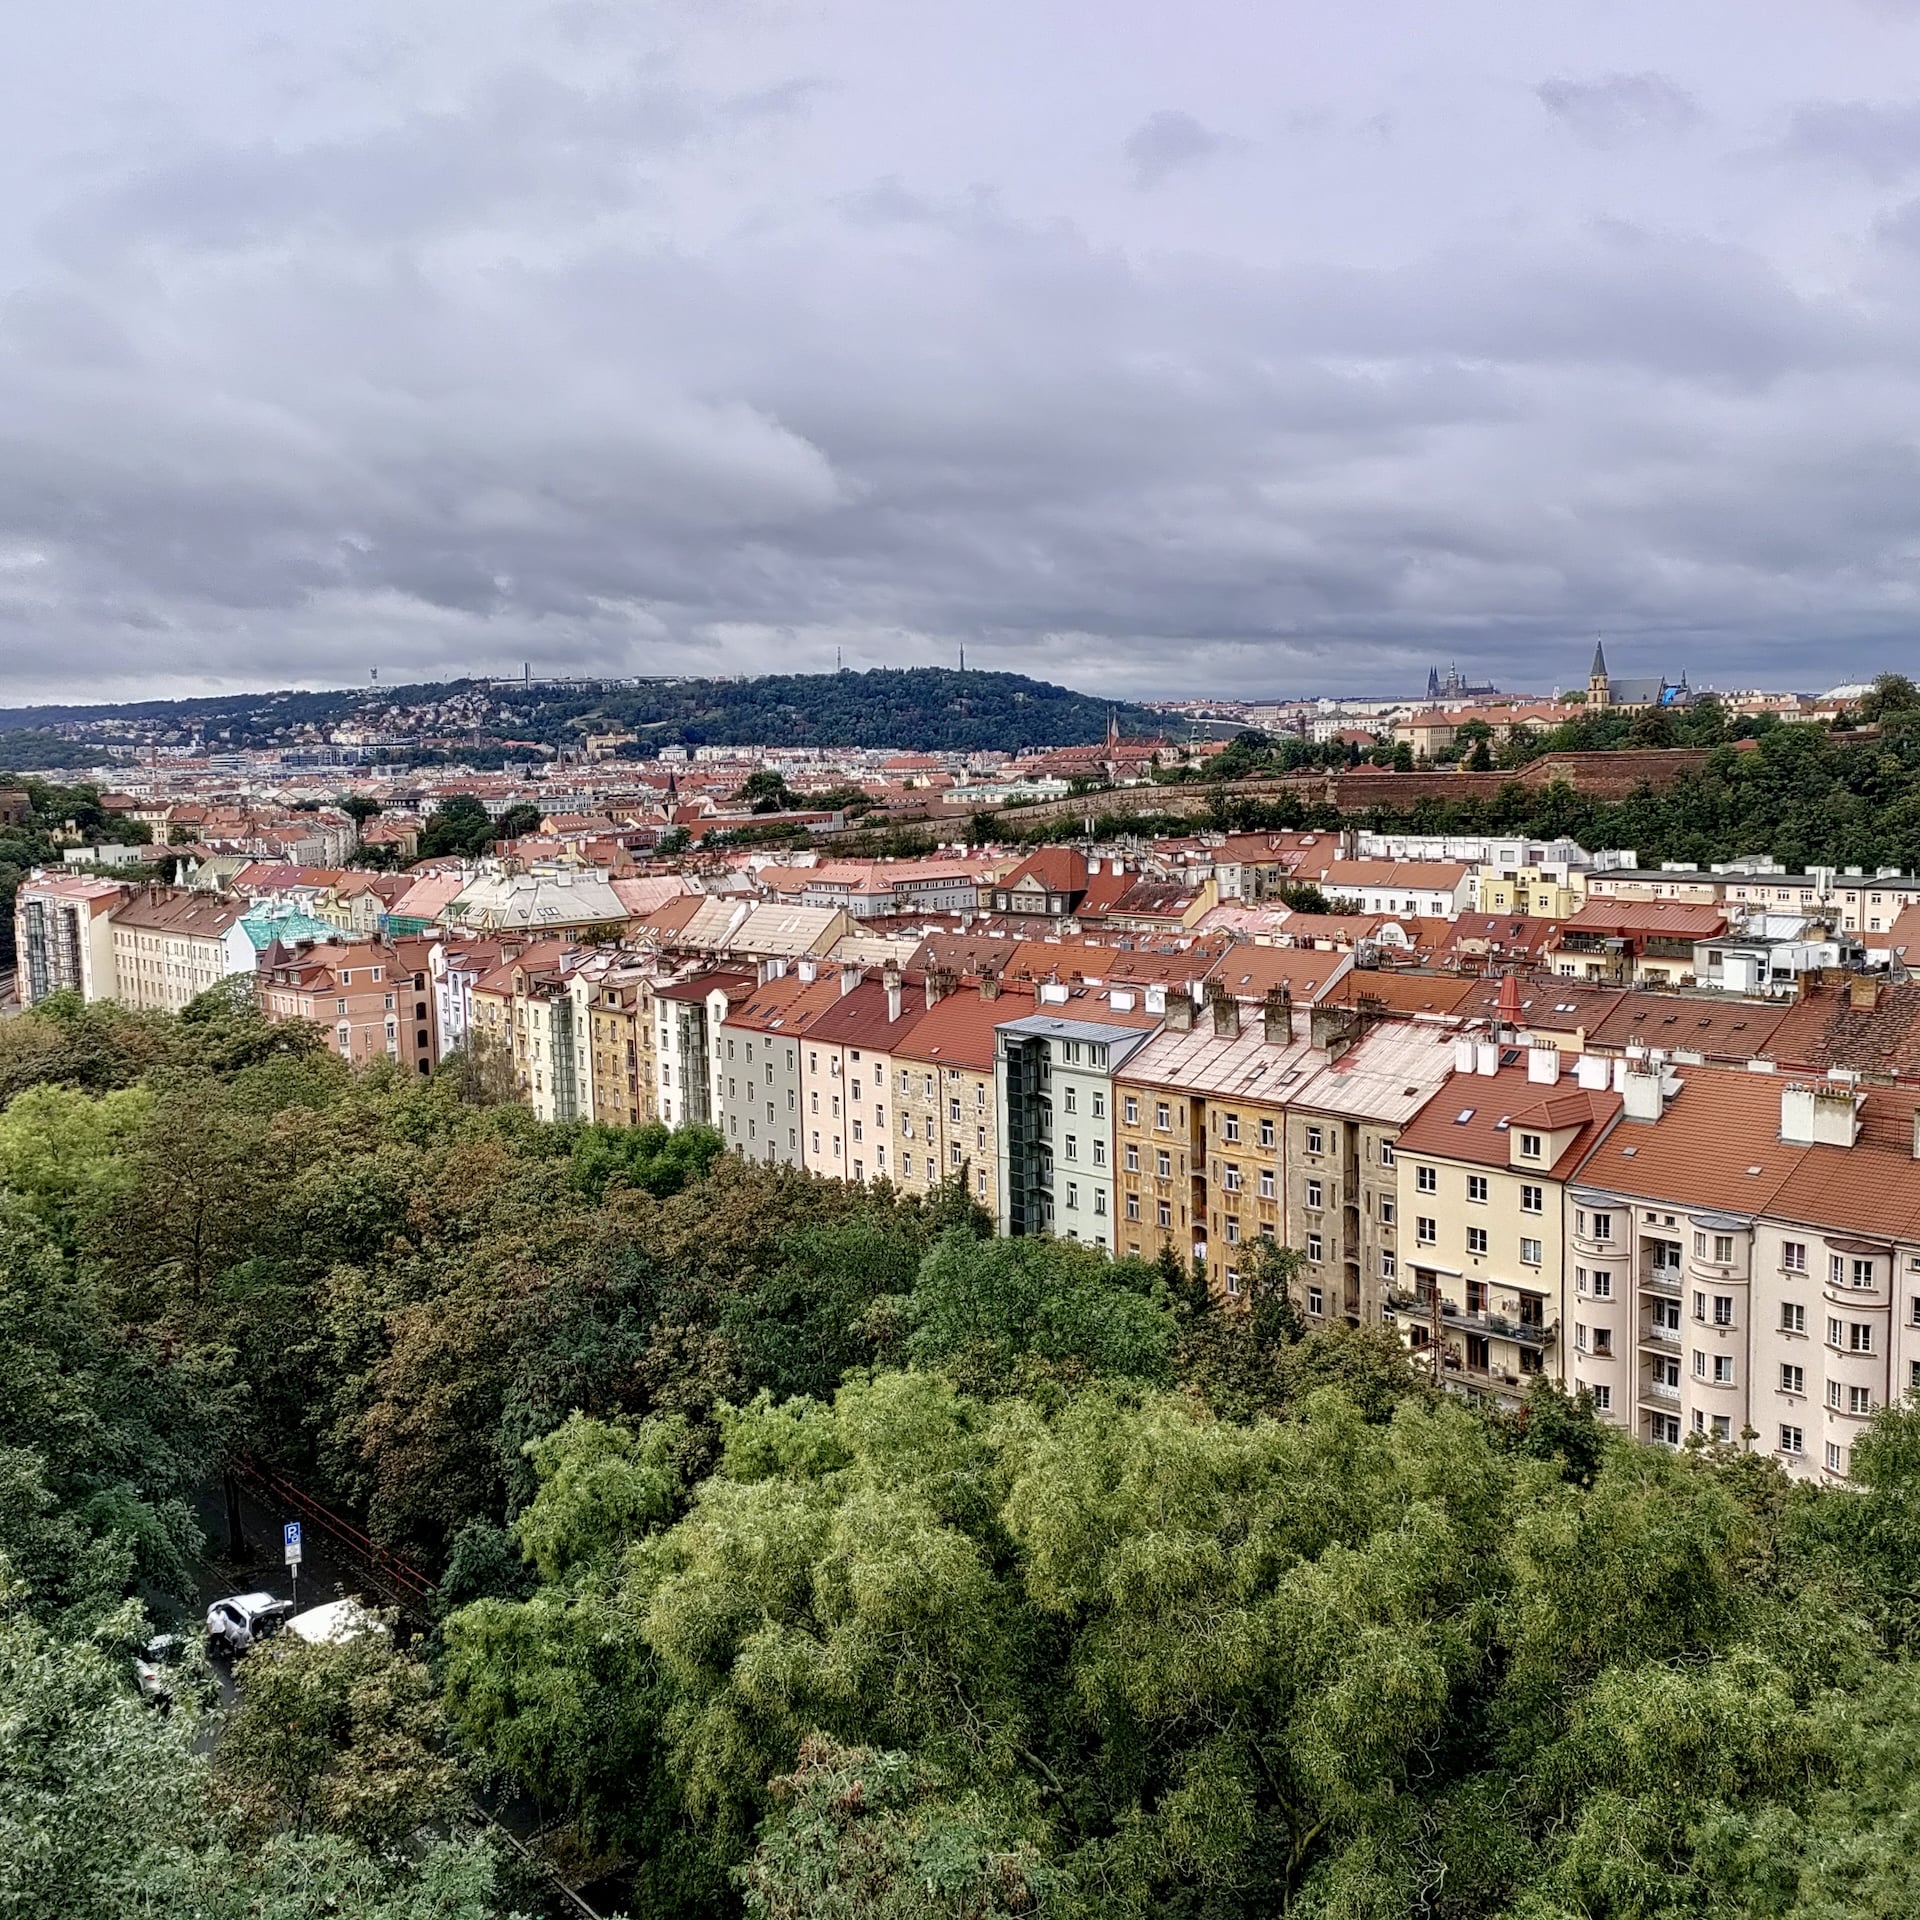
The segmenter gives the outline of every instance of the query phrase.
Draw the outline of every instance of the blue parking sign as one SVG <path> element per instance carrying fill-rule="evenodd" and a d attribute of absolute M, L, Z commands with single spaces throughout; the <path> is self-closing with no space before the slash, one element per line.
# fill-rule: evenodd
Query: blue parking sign
<path fill-rule="evenodd" d="M 303 1545 L 302 1538 L 302 1524 L 298 1521 L 284 1522 L 283 1531 L 286 1563 L 290 1565 L 298 1565 L 302 1558 Z"/>

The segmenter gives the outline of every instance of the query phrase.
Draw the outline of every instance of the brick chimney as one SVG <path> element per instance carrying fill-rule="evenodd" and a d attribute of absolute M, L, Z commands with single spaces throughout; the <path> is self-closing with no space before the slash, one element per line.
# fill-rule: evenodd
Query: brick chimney
<path fill-rule="evenodd" d="M 1268 1043 L 1285 1044 L 1292 1040 L 1292 1007 L 1290 991 L 1283 983 L 1269 990 L 1263 1004 L 1264 1037 Z"/>
<path fill-rule="evenodd" d="M 1209 999 L 1215 1035 L 1223 1037 L 1237 1037 L 1240 1030 L 1240 1010 L 1238 1002 L 1222 983 L 1216 982 L 1209 987 Z"/>

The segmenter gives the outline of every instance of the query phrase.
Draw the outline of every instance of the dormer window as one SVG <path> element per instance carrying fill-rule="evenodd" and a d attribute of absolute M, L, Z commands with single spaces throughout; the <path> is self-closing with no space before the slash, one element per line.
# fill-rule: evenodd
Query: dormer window
<path fill-rule="evenodd" d="M 1542 1158 L 1542 1139 L 1539 1134 L 1523 1131 L 1519 1137 L 1519 1152 L 1522 1157 L 1532 1159 Z"/>

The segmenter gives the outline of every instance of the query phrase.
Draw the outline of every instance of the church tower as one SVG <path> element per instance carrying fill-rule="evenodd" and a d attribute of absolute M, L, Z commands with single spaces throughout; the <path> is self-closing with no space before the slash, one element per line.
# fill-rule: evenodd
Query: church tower
<path fill-rule="evenodd" d="M 1593 708 L 1605 708 L 1611 705 L 1608 673 L 1604 655 L 1603 644 L 1597 640 L 1588 682 L 1588 707 Z"/>

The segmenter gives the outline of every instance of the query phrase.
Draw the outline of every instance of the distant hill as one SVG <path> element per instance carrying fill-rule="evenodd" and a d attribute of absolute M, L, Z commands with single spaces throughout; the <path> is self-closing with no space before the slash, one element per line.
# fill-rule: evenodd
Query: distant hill
<path fill-rule="evenodd" d="M 482 749 L 506 740 L 562 746 L 589 732 L 632 731 L 645 751 L 668 745 L 765 745 L 846 748 L 891 746 L 918 751 L 1012 750 L 1092 743 L 1104 736 L 1111 713 L 1129 736 L 1157 734 L 1166 722 L 1144 708 L 1106 701 L 1018 674 L 914 668 L 626 684 L 590 681 L 571 685 L 474 681 L 322 692 L 280 691 L 125 703 L 0 709 L 0 766 L 54 765 L 78 747 L 178 743 L 197 738 L 216 749 L 279 746 L 347 723 L 391 729 L 413 739 L 436 736 Z"/>

